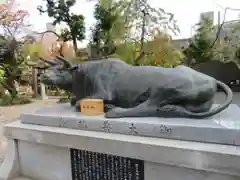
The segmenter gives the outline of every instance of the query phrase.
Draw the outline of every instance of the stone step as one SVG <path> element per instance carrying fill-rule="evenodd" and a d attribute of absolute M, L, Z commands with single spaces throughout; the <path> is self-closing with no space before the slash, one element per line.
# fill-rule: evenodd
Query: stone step
<path fill-rule="evenodd" d="M 33 179 L 25 177 L 18 177 L 16 178 L 12 180 L 33 180 Z"/>

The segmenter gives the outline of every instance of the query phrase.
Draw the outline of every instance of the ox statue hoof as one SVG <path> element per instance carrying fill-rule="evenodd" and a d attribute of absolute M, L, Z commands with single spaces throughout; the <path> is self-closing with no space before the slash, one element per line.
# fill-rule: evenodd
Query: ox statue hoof
<path fill-rule="evenodd" d="M 115 108 L 111 110 L 106 113 L 105 114 L 105 118 L 120 118 L 121 116 L 121 112 L 122 108 Z"/>

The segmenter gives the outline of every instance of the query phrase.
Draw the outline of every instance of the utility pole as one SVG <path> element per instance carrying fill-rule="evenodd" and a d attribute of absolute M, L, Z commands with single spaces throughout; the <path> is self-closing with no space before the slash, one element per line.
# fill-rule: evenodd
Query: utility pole
<path fill-rule="evenodd" d="M 218 25 L 217 23 L 218 30 L 216 32 L 220 30 L 220 28 L 221 24 L 220 19 L 221 21 L 220 14 L 221 16 L 220 11 L 218 11 L 218 17 L 217 15 L 218 21 Z M 217 43 L 220 44 L 221 42 L 221 31 L 217 40 Z"/>
<path fill-rule="evenodd" d="M 146 28 L 145 30 L 146 24 L 146 20 L 147 12 L 146 14 L 145 10 L 142 10 L 143 15 L 142 22 L 141 32 L 140 47 L 140 54 L 135 60 L 135 65 L 139 66 L 137 65 L 141 64 L 139 63 L 142 58 L 143 58 L 145 54 L 144 53 L 144 41 L 145 35 L 146 31 L 145 33 Z"/>

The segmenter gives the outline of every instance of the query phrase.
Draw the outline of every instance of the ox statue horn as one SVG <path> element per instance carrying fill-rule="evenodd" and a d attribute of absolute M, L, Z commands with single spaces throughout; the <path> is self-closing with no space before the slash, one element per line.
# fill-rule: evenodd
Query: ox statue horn
<path fill-rule="evenodd" d="M 56 65 L 56 63 L 52 61 L 47 60 L 40 57 L 39 58 L 39 59 L 46 63 L 51 65 L 52 66 Z"/>
<path fill-rule="evenodd" d="M 57 60 L 59 60 L 63 62 L 65 67 L 70 68 L 72 67 L 72 64 L 67 60 L 61 56 L 56 56 Z"/>

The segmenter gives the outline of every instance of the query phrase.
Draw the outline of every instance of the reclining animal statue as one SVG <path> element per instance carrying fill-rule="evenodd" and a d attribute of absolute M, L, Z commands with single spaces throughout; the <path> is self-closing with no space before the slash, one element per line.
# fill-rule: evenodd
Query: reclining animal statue
<path fill-rule="evenodd" d="M 169 118 L 180 117 L 200 119 L 212 116 L 220 112 L 228 107 L 232 100 L 233 95 L 231 89 L 223 83 L 211 77 L 196 71 L 188 67 L 182 65 L 174 68 L 167 68 L 151 66 L 132 66 L 118 59 L 111 58 L 94 61 L 89 61 L 81 64 L 73 65 L 68 61 L 62 57 L 59 56 L 53 61 L 41 59 L 52 66 L 49 71 L 41 75 L 41 81 L 46 84 L 54 84 L 61 89 L 73 92 L 72 95 L 71 105 L 76 107 L 76 110 L 80 111 L 80 101 L 87 98 L 100 99 L 104 100 L 106 118 L 139 117 L 160 117 Z M 213 101 L 217 88 L 222 89 L 226 95 L 226 99 L 224 103 L 212 109 Z"/>

